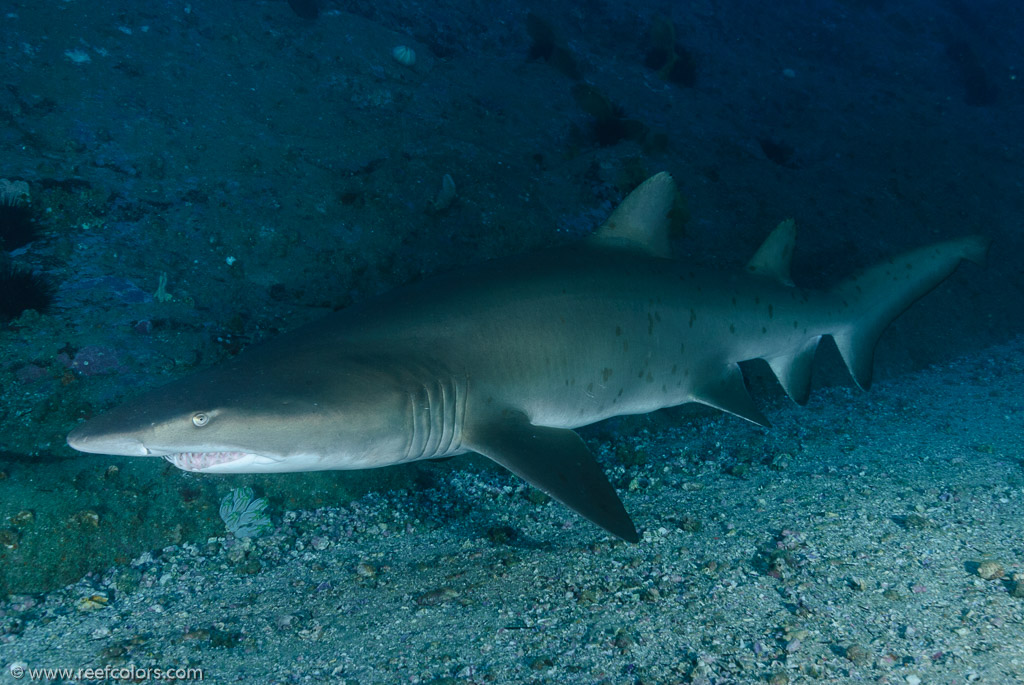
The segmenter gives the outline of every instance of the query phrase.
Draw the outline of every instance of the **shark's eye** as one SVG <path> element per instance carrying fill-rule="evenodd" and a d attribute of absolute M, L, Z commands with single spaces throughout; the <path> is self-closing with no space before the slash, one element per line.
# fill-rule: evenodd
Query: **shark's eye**
<path fill-rule="evenodd" d="M 197 427 L 203 427 L 208 424 L 210 419 L 209 415 L 205 413 L 200 412 L 193 415 L 192 419 L 192 423 Z"/>

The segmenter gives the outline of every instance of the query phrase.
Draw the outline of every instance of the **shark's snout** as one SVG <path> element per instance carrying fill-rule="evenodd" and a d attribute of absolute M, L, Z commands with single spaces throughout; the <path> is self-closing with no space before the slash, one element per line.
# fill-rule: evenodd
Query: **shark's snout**
<path fill-rule="evenodd" d="M 75 450 L 87 453 L 127 456 L 150 456 L 150 452 L 139 439 L 127 435 L 107 434 L 95 431 L 88 422 L 72 430 L 67 437 L 67 444 Z"/>

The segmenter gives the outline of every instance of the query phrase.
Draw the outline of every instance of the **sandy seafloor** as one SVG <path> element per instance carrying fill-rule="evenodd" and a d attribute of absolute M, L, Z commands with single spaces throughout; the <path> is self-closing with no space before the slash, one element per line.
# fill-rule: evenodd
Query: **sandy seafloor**
<path fill-rule="evenodd" d="M 171 546 L 43 596 L 11 598 L 0 611 L 22 624 L 0 644 L 0 662 L 43 667 L 196 667 L 212 682 L 467 683 L 734 683 L 752 682 L 1007 683 L 1024 681 L 1024 480 L 1019 390 L 1024 370 L 1024 339 L 879 384 L 869 394 L 838 387 L 817 392 L 805 409 L 778 398 L 767 411 L 775 426 L 767 431 L 726 416 L 699 418 L 617 441 L 638 462 L 626 467 L 608 454 L 613 442 L 591 440 L 643 534 L 640 544 L 618 543 L 557 504 L 528 497 L 526 487 L 493 470 L 453 471 L 433 488 L 368 495 L 348 506 L 282 513 L 275 533 L 256 540 L 210 539 L 207 543 Z"/>
<path fill-rule="evenodd" d="M 0 321 L 0 666 L 199 666 L 210 682 L 539 682 L 562 683 L 789 682 L 1005 683 L 1023 679 L 1022 605 L 1012 574 L 1024 572 L 1021 385 L 1024 325 L 1024 77 L 1024 4 L 1007 0 L 801 0 L 793 3 L 488 0 L 322 0 L 320 17 L 304 21 L 283 1 L 7 0 L 0 17 L 0 178 L 27 182 L 40 235 L 0 258 L 51 280 L 57 295 L 51 308 Z M 984 233 L 994 244 L 984 269 L 968 264 L 893 323 L 876 349 L 875 388 L 853 391 L 830 342 L 819 350 L 811 403 L 799 409 L 753 373 L 753 396 L 775 425 L 769 432 L 717 413 L 676 410 L 610 421 L 584 431 L 645 536 L 640 545 L 621 544 L 482 460 L 470 458 L 361 472 L 204 478 L 153 460 L 75 454 L 64 442 L 71 428 L 140 392 L 232 357 L 245 347 L 424 275 L 584 237 L 643 177 L 670 170 L 682 192 L 672 247 L 677 258 L 718 269 L 740 269 L 777 222 L 791 216 L 799 227 L 792 274 L 800 287 L 819 288 L 900 251 L 969 233 Z M 275 533 L 247 543 L 226 539 L 217 504 L 239 485 L 267 498 Z M 693 83 L 669 82 L 647 62 L 658 18 L 696 59 Z M 570 63 L 531 57 L 531 11 L 547 24 Z M 607 141 L 594 115 L 603 108 L 623 130 L 647 132 Z M 433 206 L 446 173 L 458 189 L 450 207 Z M 391 57 L 398 44 L 417 51 L 412 68 Z"/>

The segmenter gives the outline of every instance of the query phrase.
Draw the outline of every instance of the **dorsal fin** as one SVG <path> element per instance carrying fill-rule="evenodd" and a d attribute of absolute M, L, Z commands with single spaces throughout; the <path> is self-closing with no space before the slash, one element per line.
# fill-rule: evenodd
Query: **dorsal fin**
<path fill-rule="evenodd" d="M 587 240 L 590 244 L 608 247 L 621 247 L 631 249 L 639 249 L 660 257 L 670 257 L 668 234 L 670 222 L 670 213 L 675 199 L 676 189 L 674 181 L 668 172 L 660 172 L 645 181 L 628 195 L 601 226 Z"/>
<path fill-rule="evenodd" d="M 750 272 L 776 280 L 788 286 L 794 285 L 790 275 L 790 267 L 795 241 L 795 222 L 790 218 L 779 223 L 777 227 L 771 232 L 748 263 L 747 268 Z"/>

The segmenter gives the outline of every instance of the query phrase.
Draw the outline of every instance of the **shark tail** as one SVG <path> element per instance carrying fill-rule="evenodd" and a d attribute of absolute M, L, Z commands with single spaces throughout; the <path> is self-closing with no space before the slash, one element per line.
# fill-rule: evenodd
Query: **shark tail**
<path fill-rule="evenodd" d="M 915 302 L 933 289 L 954 272 L 961 261 L 966 259 L 979 264 L 985 260 L 989 241 L 981 236 L 974 235 L 936 244 L 908 252 L 860 272 L 840 284 L 832 291 L 840 304 L 840 324 L 832 334 L 840 353 L 854 380 L 860 388 L 866 389 L 871 385 L 873 360 L 876 343 L 887 326 Z"/>

